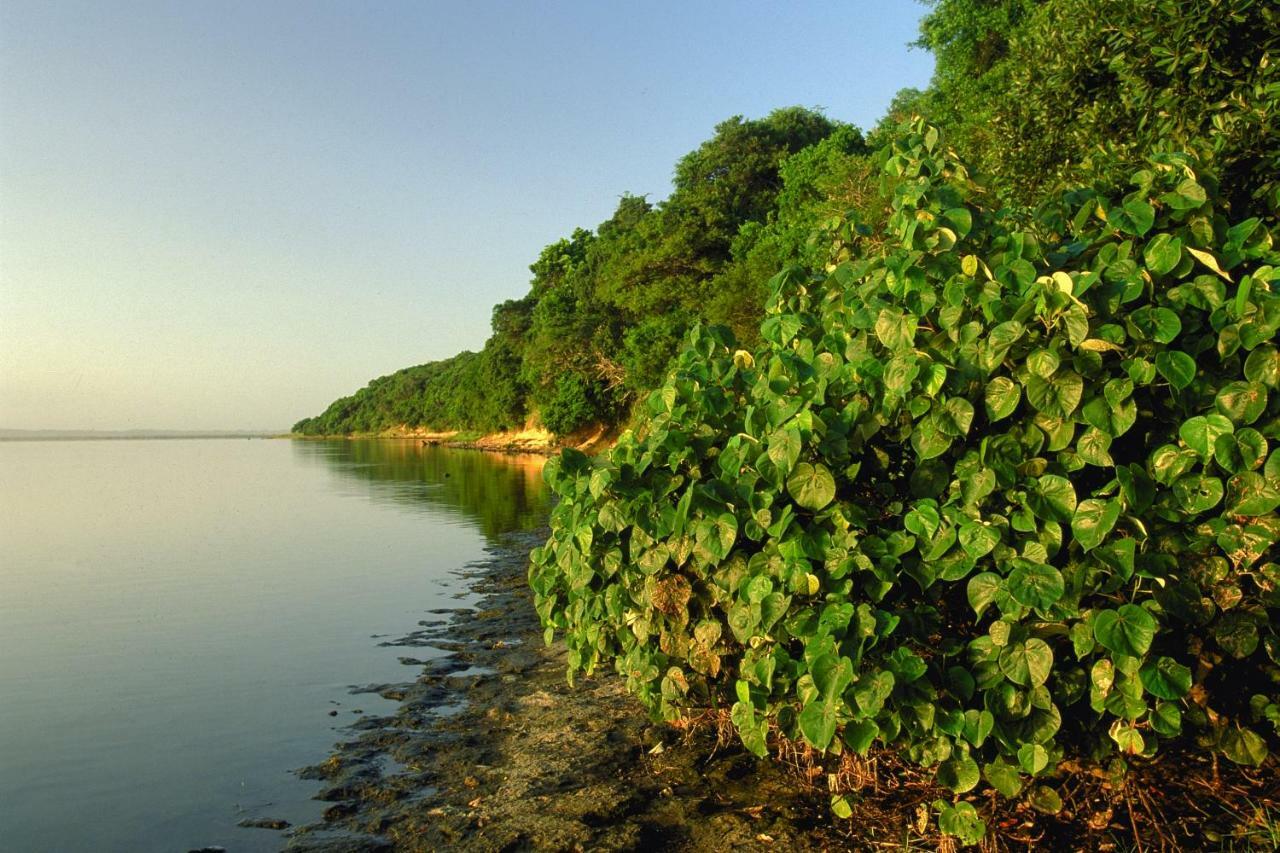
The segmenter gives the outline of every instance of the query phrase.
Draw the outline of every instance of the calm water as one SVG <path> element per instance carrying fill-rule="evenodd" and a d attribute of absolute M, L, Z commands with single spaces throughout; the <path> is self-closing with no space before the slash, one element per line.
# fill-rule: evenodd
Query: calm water
<path fill-rule="evenodd" d="M 453 451 L 394 441 L 169 440 L 0 442 L 0 851 L 172 851 L 217 844 L 234 851 L 279 849 L 279 833 L 235 827 L 243 817 L 281 817 L 297 824 L 317 818 L 322 806 L 309 799 L 318 786 L 293 777 L 291 770 L 321 760 L 359 709 L 375 714 L 392 706 L 374 695 L 349 695 L 348 686 L 410 679 L 414 673 L 396 662 L 403 649 L 379 647 L 376 637 L 408 633 L 429 609 L 469 603 L 457 569 L 483 556 L 484 545 L 506 531 L 539 525 L 549 509 L 538 458 Z"/>

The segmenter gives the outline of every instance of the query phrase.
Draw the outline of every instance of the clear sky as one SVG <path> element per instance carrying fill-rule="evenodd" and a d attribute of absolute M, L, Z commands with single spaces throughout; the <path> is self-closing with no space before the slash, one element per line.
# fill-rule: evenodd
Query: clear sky
<path fill-rule="evenodd" d="M 608 218 L 622 192 L 666 196 L 675 160 L 709 137 L 716 123 L 736 114 L 757 118 L 782 105 L 821 106 L 830 117 L 870 127 L 900 88 L 927 85 L 933 57 L 909 46 L 925 7 L 913 2 L 506 2 L 77 2 L 5 0 L 0 5 L 0 428 L 283 429 L 381 374 L 484 345 L 492 304 L 526 293 L 529 266 L 544 245 Z"/>

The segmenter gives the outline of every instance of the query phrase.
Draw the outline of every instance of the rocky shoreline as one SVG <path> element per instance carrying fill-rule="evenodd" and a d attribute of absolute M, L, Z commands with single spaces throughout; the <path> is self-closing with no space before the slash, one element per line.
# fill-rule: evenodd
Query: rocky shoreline
<path fill-rule="evenodd" d="M 717 749 L 714 731 L 687 734 L 651 722 L 614 673 L 601 673 L 570 688 L 564 678 L 564 647 L 545 647 L 526 583 L 527 553 L 543 533 L 511 535 L 468 574 L 473 591 L 481 596 L 477 607 L 435 613 L 408 636 L 386 643 L 405 649 L 404 663 L 420 668 L 415 681 L 359 688 L 400 702 L 392 715 L 363 717 L 328 759 L 299 773 L 325 783 L 317 798 L 332 803 L 319 823 L 289 831 L 286 850 L 314 853 L 395 850 L 515 851 L 520 850 L 826 850 L 848 846 L 830 822 L 823 796 L 774 763 L 758 761 L 735 744 Z M 423 662 L 412 656 L 415 648 L 446 652 Z"/>

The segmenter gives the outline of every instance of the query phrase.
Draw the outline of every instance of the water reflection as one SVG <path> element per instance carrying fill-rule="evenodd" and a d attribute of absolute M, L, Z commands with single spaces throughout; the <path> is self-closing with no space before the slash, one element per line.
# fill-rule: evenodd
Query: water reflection
<path fill-rule="evenodd" d="M 322 465 L 344 480 L 368 485 L 368 497 L 375 502 L 414 506 L 428 505 L 443 512 L 460 515 L 477 524 L 488 541 L 507 531 L 532 529 L 545 523 L 551 507 L 551 495 L 542 478 L 543 455 L 495 453 L 455 449 L 423 444 L 418 440 L 354 440 L 292 441 L 294 456 L 313 464 Z"/>
<path fill-rule="evenodd" d="M 317 820 L 323 805 L 311 800 L 317 783 L 297 779 L 291 769 L 314 763 L 363 711 L 379 713 L 374 696 L 350 696 L 349 686 L 405 679 L 399 649 L 378 646 L 379 637 L 402 636 L 435 609 L 468 603 L 462 569 L 503 533 L 545 524 L 550 498 L 540 476 L 542 458 L 441 449 L 406 441 L 289 442 L 285 441 L 0 441 L 0 851 L 122 850 L 153 853 L 217 846 L 243 853 L 279 850 L 279 835 L 236 826 L 242 818 L 271 817 L 299 824 Z"/>

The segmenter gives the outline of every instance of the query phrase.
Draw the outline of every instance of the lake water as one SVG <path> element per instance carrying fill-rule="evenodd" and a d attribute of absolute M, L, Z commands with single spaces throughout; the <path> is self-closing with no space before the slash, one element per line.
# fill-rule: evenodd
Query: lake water
<path fill-rule="evenodd" d="M 471 601 L 457 572 L 504 532 L 541 525 L 550 507 L 539 458 L 424 447 L 412 441 L 219 440 L 0 442 L 0 851 L 175 851 L 215 844 L 232 851 L 276 850 L 284 840 L 277 832 L 236 827 L 243 818 L 274 817 L 301 824 L 318 818 L 322 805 L 309 799 L 319 785 L 297 779 L 290 771 L 324 759 L 359 710 L 377 714 L 392 706 L 375 695 L 349 695 L 350 686 L 413 678 L 397 659 L 404 650 L 377 645 L 413 630 L 432 608 L 464 606 Z"/>

